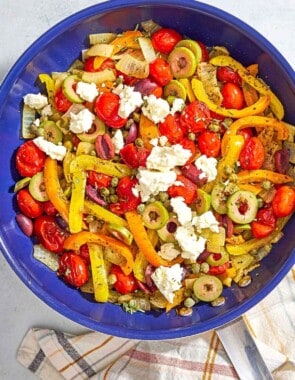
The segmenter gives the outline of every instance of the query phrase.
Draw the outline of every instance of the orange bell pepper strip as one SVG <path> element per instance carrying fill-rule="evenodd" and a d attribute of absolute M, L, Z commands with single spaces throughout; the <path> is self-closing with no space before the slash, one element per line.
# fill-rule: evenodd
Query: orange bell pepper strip
<path fill-rule="evenodd" d="M 229 136 L 236 135 L 241 129 L 250 127 L 253 128 L 270 128 L 274 129 L 277 133 L 277 139 L 282 140 L 287 140 L 289 134 L 288 129 L 284 123 L 279 121 L 274 118 L 259 116 L 247 116 L 249 117 L 244 117 L 234 121 L 230 126 L 222 138 L 221 151 L 223 155 L 229 142 Z"/>
<path fill-rule="evenodd" d="M 293 178 L 290 176 L 283 174 L 267 170 L 259 169 L 257 170 L 246 170 L 242 171 L 237 174 L 238 180 L 238 184 L 241 183 L 260 183 L 268 180 L 274 184 L 281 184 L 286 183 L 293 182 Z"/>
<path fill-rule="evenodd" d="M 57 210 L 63 219 L 67 222 L 69 221 L 69 203 L 65 196 L 60 184 L 58 176 L 58 168 L 57 161 L 47 156 L 44 167 L 44 181 L 47 195 L 49 199 Z"/>
<path fill-rule="evenodd" d="M 126 262 L 123 263 L 121 267 L 122 271 L 127 275 L 131 273 L 134 265 L 134 261 L 132 252 L 128 246 L 120 241 L 112 237 L 105 235 L 97 233 L 93 233 L 88 231 L 81 231 L 66 238 L 64 244 L 64 249 L 69 250 L 78 250 L 82 244 L 91 243 L 97 244 L 106 248 L 110 248 L 125 258 Z"/>
<path fill-rule="evenodd" d="M 262 95 L 270 96 L 270 106 L 272 111 L 278 120 L 282 120 L 284 116 L 284 109 L 282 104 L 275 94 L 271 91 L 269 87 L 262 81 L 250 74 L 248 70 L 242 64 L 235 60 L 230 56 L 220 55 L 210 59 L 210 63 L 216 66 L 227 66 L 236 71 L 237 71 L 241 78 L 256 90 Z"/>
<path fill-rule="evenodd" d="M 155 123 L 142 114 L 141 113 L 139 124 L 139 134 L 143 142 L 144 147 L 148 149 L 152 149 L 153 147 L 150 143 L 151 139 L 159 137 L 160 135 L 159 129 Z"/>
<path fill-rule="evenodd" d="M 257 102 L 247 107 L 245 107 L 239 110 L 235 109 L 228 109 L 216 104 L 210 100 L 204 88 L 203 83 L 199 79 L 193 78 L 191 84 L 192 82 L 192 88 L 197 99 L 205 103 L 211 111 L 215 112 L 226 117 L 237 119 L 243 117 L 255 115 L 262 113 L 268 106 L 270 102 L 270 95 L 264 95 L 259 98 Z"/>

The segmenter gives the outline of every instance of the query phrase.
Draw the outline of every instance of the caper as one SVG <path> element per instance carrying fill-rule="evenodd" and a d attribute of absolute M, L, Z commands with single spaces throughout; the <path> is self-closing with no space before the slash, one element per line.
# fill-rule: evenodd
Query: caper
<path fill-rule="evenodd" d="M 145 209 L 145 205 L 144 204 L 140 204 L 137 206 L 137 210 L 139 214 L 142 214 L 143 213 Z"/>
<path fill-rule="evenodd" d="M 117 187 L 119 180 L 117 177 L 112 177 L 111 182 L 111 186 L 113 187 Z"/>
<path fill-rule="evenodd" d="M 205 262 L 201 263 L 200 267 L 200 271 L 204 273 L 208 273 L 208 272 L 210 268 L 209 264 Z"/>
<path fill-rule="evenodd" d="M 117 203 L 119 199 L 119 197 L 115 194 L 111 194 L 109 198 L 111 204 L 112 203 Z"/>
<path fill-rule="evenodd" d="M 188 308 L 190 308 L 194 306 L 195 304 L 195 302 L 193 298 L 189 297 L 187 297 L 184 301 L 184 306 Z"/>
<path fill-rule="evenodd" d="M 142 139 L 140 138 L 136 138 L 135 143 L 135 145 L 139 147 L 143 147 L 144 144 Z"/>
<path fill-rule="evenodd" d="M 110 274 L 107 279 L 108 284 L 110 285 L 114 285 L 117 281 L 117 276 L 114 274 Z"/>
<path fill-rule="evenodd" d="M 192 141 L 195 141 L 196 140 L 196 136 L 195 133 L 191 132 L 189 132 L 188 135 L 188 139 Z"/>
<path fill-rule="evenodd" d="M 104 187 L 100 189 L 100 192 L 101 196 L 106 197 L 110 195 L 109 189 L 105 187 Z"/>
<path fill-rule="evenodd" d="M 201 265 L 198 263 L 193 263 L 191 269 L 192 267 L 192 272 L 195 273 L 195 274 L 200 272 Z"/>

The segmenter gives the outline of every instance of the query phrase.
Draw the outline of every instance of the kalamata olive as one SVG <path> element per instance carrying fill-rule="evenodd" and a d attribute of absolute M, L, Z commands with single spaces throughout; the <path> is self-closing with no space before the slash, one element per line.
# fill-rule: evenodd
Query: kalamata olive
<path fill-rule="evenodd" d="M 110 160 L 114 158 L 115 152 L 115 148 L 112 140 L 109 134 L 105 133 L 105 134 L 97 136 L 95 143 L 95 149 L 97 153 L 98 157 L 99 157 L 106 160 Z"/>
<path fill-rule="evenodd" d="M 31 219 L 23 214 L 22 215 L 21 213 L 16 215 L 16 220 L 20 228 L 25 235 L 29 237 L 33 234 L 33 223 Z"/>
<path fill-rule="evenodd" d="M 126 139 L 126 144 L 132 143 L 137 139 L 138 135 L 138 125 L 137 127 L 136 123 L 132 123 L 129 129 Z"/>
<path fill-rule="evenodd" d="M 155 89 L 157 88 L 157 84 L 149 79 L 146 78 L 139 81 L 135 84 L 135 91 L 136 91 L 140 92 L 143 96 L 147 96 L 152 94 Z"/>
<path fill-rule="evenodd" d="M 86 193 L 89 198 L 94 202 L 98 204 L 103 206 L 107 204 L 106 203 L 101 197 L 98 193 L 97 189 L 96 189 L 92 186 L 91 185 L 87 185 L 86 188 Z"/>
<path fill-rule="evenodd" d="M 156 287 L 151 277 L 154 271 L 154 269 L 152 265 L 148 264 L 146 268 L 145 273 L 146 284 L 151 291 L 153 291 L 157 288 Z"/>
<path fill-rule="evenodd" d="M 68 223 L 60 216 L 58 216 L 60 215 L 56 216 L 56 220 L 58 224 L 62 229 L 66 229 L 68 227 Z"/>
<path fill-rule="evenodd" d="M 197 262 L 199 263 L 206 262 L 204 261 L 208 258 L 207 257 L 212 253 L 206 250 L 204 250 L 198 257 Z"/>
<path fill-rule="evenodd" d="M 289 152 L 287 149 L 283 149 L 275 152 L 274 158 L 275 160 L 275 166 L 277 171 L 282 174 L 286 174 L 288 170 L 289 166 Z"/>

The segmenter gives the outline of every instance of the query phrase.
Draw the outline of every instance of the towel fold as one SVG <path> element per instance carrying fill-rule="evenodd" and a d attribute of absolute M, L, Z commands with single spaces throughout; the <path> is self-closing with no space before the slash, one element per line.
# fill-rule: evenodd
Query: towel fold
<path fill-rule="evenodd" d="M 206 380 L 213 379 L 226 380 L 239 378 L 214 330 L 190 337 L 160 341 L 142 341 L 116 337 L 92 331 L 82 335 L 76 336 L 53 330 L 33 328 L 25 335 L 17 354 L 17 360 L 35 374 L 39 378 L 45 380 L 58 380 L 62 379 L 73 380 L 91 379 L 104 380 L 135 380 L 143 378 L 147 380 L 187 380 L 196 379 Z M 295 268 L 293 268 L 275 290 L 262 301 L 243 316 L 269 369 L 273 374 L 275 380 L 295 380 Z"/>

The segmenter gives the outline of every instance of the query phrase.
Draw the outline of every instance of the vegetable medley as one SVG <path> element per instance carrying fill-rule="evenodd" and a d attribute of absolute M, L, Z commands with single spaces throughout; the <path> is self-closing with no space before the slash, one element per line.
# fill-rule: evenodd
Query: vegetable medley
<path fill-rule="evenodd" d="M 259 67 L 255 62 L 246 67 L 234 59 L 224 46 L 206 46 L 201 42 L 183 36 L 177 31 L 159 25 L 148 19 L 134 29 L 118 34 L 108 32 L 89 35 L 89 46 L 66 72 L 41 73 L 38 78 L 44 92 L 24 95 L 22 136 L 25 140 L 16 152 L 16 167 L 21 179 L 14 185 L 19 212 L 16 219 L 22 231 L 33 240 L 34 256 L 55 271 L 60 279 L 83 292 L 93 293 L 96 302 L 119 303 L 127 312 L 174 309 L 182 316 L 192 315 L 194 304 L 206 302 L 218 307 L 224 303 L 223 287 L 246 286 L 251 283 L 251 272 L 270 251 L 272 247 L 283 235 L 282 229 L 295 210 L 294 169 L 294 139 L 295 127 L 284 122 L 284 106 L 272 91 L 259 77 Z"/>

